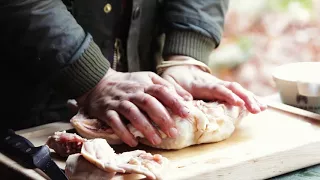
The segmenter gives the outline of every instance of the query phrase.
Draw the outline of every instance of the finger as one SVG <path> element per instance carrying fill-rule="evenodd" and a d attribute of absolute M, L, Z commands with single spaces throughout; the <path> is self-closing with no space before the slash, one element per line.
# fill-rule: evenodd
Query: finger
<path fill-rule="evenodd" d="M 154 84 L 157 84 L 165 86 L 170 89 L 174 90 L 174 87 L 167 81 L 158 75 L 154 73 L 149 73 L 149 76 Z"/>
<path fill-rule="evenodd" d="M 245 89 L 239 84 L 235 82 L 231 82 L 226 84 L 226 87 L 239 96 L 245 103 L 247 109 L 252 113 L 259 113 L 261 110 L 259 105 L 254 97 L 254 94 L 251 92 Z"/>
<path fill-rule="evenodd" d="M 260 110 L 263 111 L 267 109 L 268 107 L 268 105 L 267 104 L 262 101 L 264 100 L 262 100 L 256 96 L 254 96 L 254 97 L 256 101 L 260 107 Z"/>
<path fill-rule="evenodd" d="M 175 93 L 174 93 L 164 86 L 160 85 L 154 85 L 149 87 L 144 91 L 147 93 L 156 98 L 167 107 L 172 110 L 172 112 L 181 116 L 181 117 L 185 117 L 189 115 L 189 110 L 186 105 L 184 101 Z"/>
<path fill-rule="evenodd" d="M 130 96 L 130 101 L 147 113 L 150 118 L 155 124 L 159 126 L 159 127 L 164 133 L 170 137 L 175 137 L 179 134 L 176 128 L 173 120 L 169 114 L 166 108 L 155 98 L 148 94 L 142 93 L 138 93 L 140 94 L 136 94 L 131 97 Z"/>
<path fill-rule="evenodd" d="M 127 119 L 131 122 L 133 126 L 141 132 L 152 144 L 156 145 L 160 143 L 161 143 L 161 139 L 154 128 L 145 116 L 132 102 L 128 101 L 125 100 L 120 102 L 116 110 L 116 111 L 120 113 Z"/>
<path fill-rule="evenodd" d="M 107 110 L 105 115 L 106 123 L 113 129 L 117 136 L 119 136 L 122 140 L 123 141 L 130 146 L 134 147 L 137 146 L 138 142 L 137 141 L 134 137 L 128 130 L 122 121 L 119 115 L 116 111 L 112 110 Z"/>
<path fill-rule="evenodd" d="M 163 78 L 172 84 L 176 90 L 179 95 L 185 99 L 183 100 L 191 101 L 193 98 L 193 96 L 181 86 L 176 82 L 174 78 L 168 75 L 164 76 Z"/>
<path fill-rule="evenodd" d="M 244 103 L 242 99 L 241 99 L 235 94 L 230 90 L 224 86 L 220 84 L 198 84 L 194 84 L 193 87 L 194 90 L 198 92 L 202 92 L 201 93 L 203 99 L 207 99 L 209 100 L 216 99 L 227 102 L 228 103 L 232 105 L 240 106 L 244 105 Z"/>
<path fill-rule="evenodd" d="M 166 87 L 171 91 L 173 92 L 171 93 L 177 93 L 177 95 L 180 95 L 178 97 L 178 98 L 183 99 L 184 97 L 179 94 L 178 94 L 177 91 L 173 85 L 166 80 L 154 73 L 150 73 L 149 76 L 154 84 L 162 85 Z"/>

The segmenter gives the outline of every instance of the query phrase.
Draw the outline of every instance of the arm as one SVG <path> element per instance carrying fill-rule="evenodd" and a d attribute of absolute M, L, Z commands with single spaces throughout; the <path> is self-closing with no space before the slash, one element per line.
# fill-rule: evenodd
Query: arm
<path fill-rule="evenodd" d="M 223 81 L 204 71 L 211 72 L 207 66 L 210 53 L 220 44 L 224 24 L 224 20 L 228 5 L 229 0 L 200 0 L 196 1 L 180 0 L 168 0 L 164 2 L 164 14 L 165 16 L 164 25 L 166 37 L 163 53 L 164 61 L 160 66 L 164 66 L 164 70 L 162 70 L 162 77 L 170 82 L 175 86 L 180 86 L 191 94 L 195 99 L 216 100 L 225 101 L 233 105 L 242 106 L 246 106 L 251 113 L 259 113 L 267 108 L 265 104 L 260 101 L 254 94 L 245 89 L 239 83 Z"/>
<path fill-rule="evenodd" d="M 61 94 L 68 98 L 75 98 L 80 96 L 94 87 L 106 73 L 109 68 L 109 63 L 103 56 L 96 44 L 92 40 L 91 36 L 85 33 L 64 5 L 61 0 L 2 0 L 0 3 L 0 17 L 2 25 L 2 30 L 7 36 L 3 38 L 8 42 L 19 43 L 22 48 L 26 47 L 35 49 L 38 55 L 39 63 L 41 69 L 45 69 L 48 76 L 49 76 L 55 90 Z"/>
<path fill-rule="evenodd" d="M 189 111 L 185 105 L 185 103 L 170 84 L 159 76 L 150 72 L 139 72 L 127 73 L 117 72 L 109 68 L 109 63 L 103 56 L 101 52 L 90 36 L 85 34 L 83 30 L 67 10 L 60 0 L 0 0 L 0 17 L 1 23 L 0 34 L 5 33 L 9 37 L 4 37 L 6 42 L 0 41 L 0 44 L 10 43 L 14 39 L 24 50 L 24 47 L 30 47 L 37 50 L 38 60 L 34 60 L 40 66 L 33 66 L 32 71 L 39 71 L 43 69 L 47 70 L 53 84 L 55 90 L 59 92 L 67 98 L 77 99 L 77 105 L 87 113 L 88 117 L 96 118 L 107 123 L 120 138 L 125 142 L 133 146 L 137 145 L 137 141 L 129 131 L 122 120 L 126 118 L 154 144 L 160 143 L 161 139 L 153 125 L 152 121 L 165 133 L 170 137 L 177 137 L 177 131 L 173 120 L 167 110 L 168 107 L 176 114 L 184 117 L 188 115 Z M 23 59 L 16 64 L 24 62 Z M 32 59 L 27 63 L 33 63 Z M 19 53 L 21 51 L 14 49 Z"/>
<path fill-rule="evenodd" d="M 224 19 L 228 6 L 228 0 L 201 0 L 197 1 L 181 0 L 168 0 L 164 2 L 163 12 L 165 16 L 165 19 L 163 23 L 166 37 L 163 53 L 164 58 L 173 55 L 181 55 L 188 56 L 201 61 L 207 65 L 208 58 L 213 49 L 219 45 L 223 31 Z"/>

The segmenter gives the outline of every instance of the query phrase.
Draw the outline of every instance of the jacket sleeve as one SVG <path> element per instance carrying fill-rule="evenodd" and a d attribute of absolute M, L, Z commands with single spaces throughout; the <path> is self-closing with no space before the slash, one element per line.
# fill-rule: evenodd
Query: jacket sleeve
<path fill-rule="evenodd" d="M 95 86 L 106 73 L 109 67 L 109 63 L 104 57 L 98 47 L 92 39 L 91 35 L 86 33 L 76 21 L 64 5 L 61 0 L 0 0 L 0 18 L 2 25 L 2 32 L 6 33 L 8 42 L 18 37 L 19 46 L 24 47 L 32 48 L 36 49 L 36 53 L 41 64 L 41 68 L 46 69 L 50 71 L 49 76 L 54 89 L 59 93 L 67 98 L 75 98 L 80 96 Z"/>
<path fill-rule="evenodd" d="M 163 4 L 163 12 L 164 16 L 163 25 L 166 38 L 163 53 L 164 58 L 171 55 L 184 55 L 192 57 L 207 64 L 209 55 L 219 44 L 222 36 L 225 16 L 228 6 L 229 0 L 199 0 L 195 1 L 185 0 L 165 0 Z"/>

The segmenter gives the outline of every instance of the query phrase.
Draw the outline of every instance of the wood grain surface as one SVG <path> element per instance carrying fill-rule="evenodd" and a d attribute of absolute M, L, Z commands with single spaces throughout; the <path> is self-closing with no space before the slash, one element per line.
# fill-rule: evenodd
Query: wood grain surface
<path fill-rule="evenodd" d="M 320 163 L 319 148 L 320 150 L 320 121 L 300 115 L 290 113 L 270 107 L 269 109 L 262 113 L 255 115 L 250 115 L 242 121 L 240 125 L 229 139 L 216 143 L 198 145 L 179 150 L 169 151 L 153 149 L 142 145 L 136 148 L 145 150 L 152 153 L 159 153 L 170 159 L 170 167 L 166 170 L 165 179 L 227 179 L 248 180 L 269 178 L 309 166 Z M 46 125 L 17 132 L 29 139 L 37 146 L 43 145 L 48 137 L 56 131 L 72 129 L 69 123 L 54 123 Z M 45 176 L 38 171 L 30 170 L 26 170 L 0 153 L 0 162 L 21 172 L 32 179 L 45 179 Z M 118 175 L 113 179 L 140 179 L 144 176 L 130 175 Z M 113 146 L 117 153 L 134 149 L 124 145 Z M 65 165 L 65 159 L 57 157 L 53 152 L 52 156 L 62 169 Z"/>

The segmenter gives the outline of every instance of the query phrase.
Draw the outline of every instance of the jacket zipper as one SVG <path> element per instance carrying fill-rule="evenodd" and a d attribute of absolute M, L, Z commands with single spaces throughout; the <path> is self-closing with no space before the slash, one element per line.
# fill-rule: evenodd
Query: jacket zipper
<path fill-rule="evenodd" d="M 114 45 L 114 50 L 113 63 L 112 67 L 115 71 L 117 67 L 117 65 L 121 57 L 121 53 L 120 51 L 121 45 L 121 41 L 118 37 L 117 39 L 116 37 Z"/>

